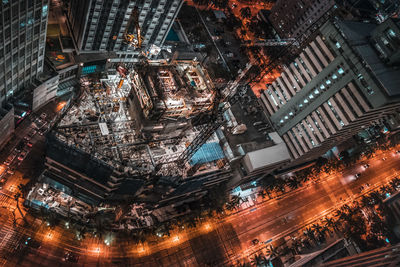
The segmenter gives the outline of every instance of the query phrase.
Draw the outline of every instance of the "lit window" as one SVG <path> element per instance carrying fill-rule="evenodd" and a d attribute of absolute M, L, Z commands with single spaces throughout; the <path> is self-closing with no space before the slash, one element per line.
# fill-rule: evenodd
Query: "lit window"
<path fill-rule="evenodd" d="M 394 37 L 396 37 L 396 33 L 391 29 L 389 29 L 388 32 L 389 36 Z"/>
<path fill-rule="evenodd" d="M 345 71 L 341 68 L 339 68 L 338 71 L 339 74 L 343 74 L 344 72 Z"/>
<path fill-rule="evenodd" d="M 42 16 L 45 17 L 47 16 L 48 8 L 47 4 L 46 6 L 45 4 L 42 8 Z"/>

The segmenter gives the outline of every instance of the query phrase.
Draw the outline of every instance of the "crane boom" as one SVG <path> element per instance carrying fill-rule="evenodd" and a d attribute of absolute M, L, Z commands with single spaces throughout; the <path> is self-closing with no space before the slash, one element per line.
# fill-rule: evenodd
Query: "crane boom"
<path fill-rule="evenodd" d="M 130 46 L 132 46 L 136 48 L 141 48 L 142 44 L 143 38 L 141 35 L 141 31 L 139 23 L 139 10 L 137 6 L 136 5 L 133 9 L 128 21 L 124 35 L 125 42 Z M 134 28 L 132 30 L 132 24 Z"/>

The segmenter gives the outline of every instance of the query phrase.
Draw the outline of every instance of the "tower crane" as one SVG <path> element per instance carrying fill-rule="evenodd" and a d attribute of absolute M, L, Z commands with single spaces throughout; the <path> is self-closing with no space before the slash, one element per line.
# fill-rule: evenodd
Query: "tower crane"
<path fill-rule="evenodd" d="M 139 10 L 137 6 L 136 5 L 133 9 L 128 21 L 124 35 L 124 39 L 127 44 L 132 47 L 137 48 L 141 48 L 142 44 L 143 38 L 141 35 L 141 31 L 139 23 Z"/>

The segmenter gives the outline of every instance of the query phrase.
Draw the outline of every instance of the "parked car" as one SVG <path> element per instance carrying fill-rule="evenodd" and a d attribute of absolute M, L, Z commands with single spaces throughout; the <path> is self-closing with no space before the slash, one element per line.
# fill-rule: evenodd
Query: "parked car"
<path fill-rule="evenodd" d="M 18 157 L 19 162 L 20 161 L 24 160 L 27 154 L 27 151 L 22 151 Z"/>
<path fill-rule="evenodd" d="M 361 173 L 357 173 L 356 175 L 355 173 L 355 178 L 358 179 L 361 175 Z"/>
<path fill-rule="evenodd" d="M 26 146 L 31 148 L 33 145 L 31 142 L 27 142 L 26 145 Z"/>
<path fill-rule="evenodd" d="M 4 163 L 4 164 L 8 166 L 11 165 L 12 161 L 13 162 L 17 155 L 17 152 L 15 150 L 11 155 L 10 154 Z"/>
<path fill-rule="evenodd" d="M 366 169 L 370 167 L 370 165 L 369 164 L 365 164 L 362 166 Z"/>

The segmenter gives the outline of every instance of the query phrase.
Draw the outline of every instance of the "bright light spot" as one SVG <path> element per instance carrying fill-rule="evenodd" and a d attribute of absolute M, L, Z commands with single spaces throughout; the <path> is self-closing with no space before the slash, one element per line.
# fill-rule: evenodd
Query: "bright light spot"
<path fill-rule="evenodd" d="M 173 242 L 177 242 L 181 239 L 180 238 L 179 236 L 175 236 L 173 239 Z"/>
<path fill-rule="evenodd" d="M 211 229 L 211 225 L 207 223 L 204 225 L 204 229 L 208 231 L 209 230 Z"/>

